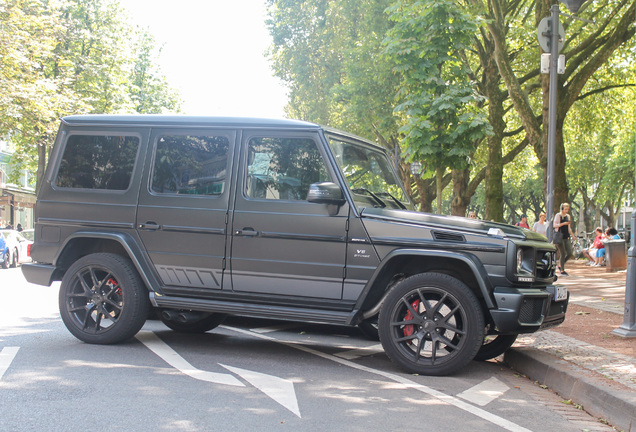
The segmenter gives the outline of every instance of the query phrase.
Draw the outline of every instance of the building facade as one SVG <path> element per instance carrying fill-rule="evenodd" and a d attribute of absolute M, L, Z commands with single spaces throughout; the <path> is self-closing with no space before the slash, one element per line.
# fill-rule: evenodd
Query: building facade
<path fill-rule="evenodd" d="M 25 229 L 33 227 L 33 210 L 36 202 L 35 187 L 35 178 L 24 169 L 20 173 L 17 183 L 9 180 L 14 169 L 11 162 L 13 153 L 6 142 L 0 140 L 0 227 L 5 227 L 9 225 L 15 228 L 19 224 Z"/>

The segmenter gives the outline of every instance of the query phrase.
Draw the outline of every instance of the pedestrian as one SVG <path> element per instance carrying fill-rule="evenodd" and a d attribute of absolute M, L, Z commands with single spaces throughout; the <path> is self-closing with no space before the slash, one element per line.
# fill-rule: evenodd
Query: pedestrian
<path fill-rule="evenodd" d="M 539 216 L 539 221 L 535 222 L 533 226 L 533 231 L 541 234 L 545 236 L 547 234 L 547 230 L 546 215 L 544 212 L 541 212 Z"/>
<path fill-rule="evenodd" d="M 553 243 L 557 246 L 559 253 L 559 264 L 558 268 L 562 276 L 569 276 L 565 269 L 565 264 L 573 255 L 573 251 L 570 236 L 574 236 L 571 227 L 571 217 L 569 214 L 570 206 L 567 202 L 560 205 L 560 212 L 555 215 L 553 223 L 554 233 Z"/>
<path fill-rule="evenodd" d="M 470 211 L 468 215 L 469 218 L 473 219 L 477 219 L 477 216 L 475 211 Z"/>
<path fill-rule="evenodd" d="M 23 230 L 23 228 L 21 224 L 19 223 L 18 222 L 16 229 L 18 232 L 22 232 Z"/>
<path fill-rule="evenodd" d="M 585 257 L 590 261 L 589 265 L 592 266 L 597 267 L 601 265 L 602 258 L 604 257 L 604 242 L 605 236 L 601 227 L 595 229 L 596 235 L 592 247 L 583 250 L 582 252 Z"/>
<path fill-rule="evenodd" d="M 526 229 L 530 229 L 530 228 L 527 222 L 527 215 L 522 213 L 520 222 L 516 223 L 516 226 L 521 227 Z"/>

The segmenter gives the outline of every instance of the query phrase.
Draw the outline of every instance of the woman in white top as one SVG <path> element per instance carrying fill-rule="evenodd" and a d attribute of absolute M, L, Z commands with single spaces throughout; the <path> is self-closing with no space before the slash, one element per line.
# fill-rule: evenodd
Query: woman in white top
<path fill-rule="evenodd" d="M 539 216 L 539 221 L 535 222 L 533 226 L 533 231 L 541 234 L 545 236 L 547 232 L 547 228 L 548 224 L 546 222 L 546 215 L 543 211 Z"/>

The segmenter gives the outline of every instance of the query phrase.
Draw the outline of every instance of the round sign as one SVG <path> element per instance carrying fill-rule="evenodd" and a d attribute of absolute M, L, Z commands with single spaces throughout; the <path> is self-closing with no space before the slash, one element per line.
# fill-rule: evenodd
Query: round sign
<path fill-rule="evenodd" d="M 537 28 L 538 41 L 543 51 L 547 53 L 551 53 L 550 43 L 551 43 L 550 31 L 551 27 L 551 17 L 544 17 L 540 22 Z M 564 27 L 559 20 L 558 33 L 558 52 L 560 52 L 564 44 L 565 38 L 565 34 Z"/>

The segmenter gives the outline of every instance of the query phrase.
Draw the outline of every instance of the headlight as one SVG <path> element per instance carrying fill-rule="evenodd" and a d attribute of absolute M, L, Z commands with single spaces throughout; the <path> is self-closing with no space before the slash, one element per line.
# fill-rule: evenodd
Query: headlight
<path fill-rule="evenodd" d="M 534 282 L 534 248 L 524 248 L 520 247 L 517 251 L 516 256 L 516 273 L 517 277 L 520 282 Z"/>

